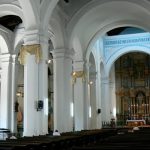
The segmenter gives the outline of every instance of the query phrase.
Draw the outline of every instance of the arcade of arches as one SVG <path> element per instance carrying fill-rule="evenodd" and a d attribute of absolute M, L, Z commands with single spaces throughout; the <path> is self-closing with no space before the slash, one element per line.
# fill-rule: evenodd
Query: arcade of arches
<path fill-rule="evenodd" d="M 111 120 L 115 120 L 116 126 L 125 126 L 127 122 L 142 120 L 144 124 L 149 124 L 150 116 L 150 26 L 149 22 L 150 14 L 150 0 L 141 1 L 133 0 L 63 0 L 1 0 L 0 5 L 0 103 L 0 128 L 5 128 L 9 129 L 14 133 L 19 133 L 23 136 L 44 135 L 50 131 L 56 129 L 60 132 L 78 131 L 85 129 L 99 129 L 109 124 Z"/>

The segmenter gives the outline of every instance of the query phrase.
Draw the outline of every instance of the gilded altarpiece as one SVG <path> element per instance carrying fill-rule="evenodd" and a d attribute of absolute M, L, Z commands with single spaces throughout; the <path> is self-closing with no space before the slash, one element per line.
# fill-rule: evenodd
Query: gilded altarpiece
<path fill-rule="evenodd" d="M 116 85 L 116 92 L 117 116 L 117 120 L 125 124 L 126 120 L 139 120 L 143 119 L 148 123 L 149 123 L 150 117 L 150 56 L 144 53 L 139 53 L 135 52 L 133 53 L 129 53 L 119 58 L 115 63 L 115 67 Z"/>

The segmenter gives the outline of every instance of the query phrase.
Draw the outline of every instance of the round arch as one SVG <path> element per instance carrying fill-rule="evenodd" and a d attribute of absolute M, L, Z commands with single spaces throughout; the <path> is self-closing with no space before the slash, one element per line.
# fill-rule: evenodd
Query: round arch
<path fill-rule="evenodd" d="M 11 4 L 4 4 L 0 5 L 0 12 L 1 16 L 10 15 L 14 15 L 19 16 L 23 21 L 24 17 L 22 11 L 23 10 L 19 7 L 15 5 Z"/>
<path fill-rule="evenodd" d="M 89 53 L 91 51 L 91 47 L 93 47 L 96 42 L 96 41 L 100 39 L 100 37 L 103 37 L 106 33 L 107 32 L 115 28 L 128 26 L 135 27 L 142 29 L 146 31 L 150 31 L 149 30 L 147 26 L 143 26 L 145 25 L 141 23 L 143 22 L 141 22 L 133 20 L 119 20 L 121 21 L 114 22 L 110 24 L 108 24 L 99 30 L 91 40 L 88 45 L 87 49 L 87 53 Z"/>
<path fill-rule="evenodd" d="M 132 52 L 141 52 L 145 53 L 150 54 L 150 47 L 142 46 L 127 46 L 129 47 L 125 47 L 118 50 L 117 52 L 110 56 L 109 60 L 106 62 L 106 68 L 105 66 L 106 70 L 106 75 L 108 76 L 110 72 L 111 68 L 111 67 L 116 60 L 121 56 L 127 53 Z"/>
<path fill-rule="evenodd" d="M 96 39 L 97 40 L 98 36 L 103 36 L 108 31 L 113 29 L 113 28 L 125 26 L 131 26 L 141 28 L 147 31 L 149 31 L 150 30 L 150 26 L 143 20 L 147 15 L 147 18 L 150 14 L 150 13 L 147 6 L 150 5 L 146 2 L 142 4 L 140 3 L 142 2 L 132 1 L 118 1 L 114 0 L 110 2 L 110 1 L 105 0 L 107 1 L 100 1 L 102 2 L 94 1 L 93 3 L 91 2 L 85 6 L 85 7 L 78 11 L 78 13 L 74 16 L 70 22 L 67 27 L 67 32 L 69 33 L 70 37 L 70 47 L 74 47 L 71 43 L 74 43 L 71 41 L 74 41 L 74 37 L 79 39 L 79 40 L 81 44 L 81 52 L 79 53 L 83 53 L 83 57 L 87 51 L 88 47 L 92 47 L 91 43 L 95 43 Z M 118 14 L 117 12 L 116 14 L 116 9 L 118 9 L 122 10 L 122 12 Z M 130 8 L 128 12 L 126 12 L 126 8 Z M 138 14 L 144 17 L 137 17 Z M 86 11 L 88 10 L 85 8 L 89 8 L 90 11 Z M 77 49 L 73 48 L 76 50 L 74 51 L 80 51 Z M 111 6 L 111 9 L 107 9 L 110 8 Z M 132 12 L 135 11 L 134 13 Z M 111 17 L 114 16 L 116 17 Z"/>
<path fill-rule="evenodd" d="M 24 17 L 25 22 L 25 26 L 26 30 L 33 30 L 37 29 L 37 25 L 41 24 L 40 23 L 39 16 L 40 12 L 36 4 L 37 4 L 38 1 L 34 2 L 36 1 L 27 0 L 29 1 L 25 0 L 18 0 L 22 8 L 22 13 Z M 28 12 L 27 10 L 28 7 Z"/>
<path fill-rule="evenodd" d="M 41 15 L 42 21 L 40 22 L 43 22 L 43 26 L 42 27 L 44 31 L 48 26 L 52 13 L 57 4 L 59 0 L 52 0 L 50 1 L 42 1 L 40 9 L 41 9 Z"/>
<path fill-rule="evenodd" d="M 104 6 L 110 3 L 118 2 L 120 1 L 115 0 L 109 1 L 111 0 L 104 0 L 98 1 L 100 0 L 94 0 L 96 1 L 92 1 L 86 4 L 83 8 L 79 10 L 71 20 L 68 25 L 67 30 L 68 28 L 68 32 L 71 32 L 78 22 L 81 21 L 81 17 L 83 17 L 90 9 L 92 13 L 93 7 L 94 9 L 102 5 Z M 148 2 L 145 1 L 144 3 L 140 1 L 132 0 L 133 1 L 127 0 L 124 2 L 130 4 L 135 4 L 135 6 L 136 6 L 140 5 L 139 6 L 144 8 L 146 9 L 145 12 L 147 9 L 147 13 L 150 13 L 148 10 L 149 10 L 149 6 Z M 98 13 L 97 13 L 97 15 L 101 15 Z M 94 14 L 95 15 L 96 17 L 96 14 Z M 89 18 L 90 20 L 90 17 Z"/>
<path fill-rule="evenodd" d="M 63 33 L 63 29 L 62 29 L 59 16 L 55 15 L 55 17 L 51 18 L 51 22 L 50 27 L 52 29 L 55 36 L 52 37 L 51 40 L 53 44 L 55 50 L 56 49 L 57 49 L 65 47 L 65 42 L 63 36 L 64 36 Z"/>

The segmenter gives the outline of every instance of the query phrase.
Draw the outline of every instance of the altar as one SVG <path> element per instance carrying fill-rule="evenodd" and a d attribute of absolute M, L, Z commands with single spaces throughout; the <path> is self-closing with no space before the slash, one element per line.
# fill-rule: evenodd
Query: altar
<path fill-rule="evenodd" d="M 130 127 L 139 126 L 141 126 L 146 125 L 146 121 L 143 119 L 139 120 L 126 120 L 126 125 Z"/>

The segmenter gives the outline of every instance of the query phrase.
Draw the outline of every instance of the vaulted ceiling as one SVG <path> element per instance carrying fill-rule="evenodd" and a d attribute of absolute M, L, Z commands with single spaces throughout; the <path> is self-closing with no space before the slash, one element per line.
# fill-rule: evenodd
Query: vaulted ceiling
<path fill-rule="evenodd" d="M 20 17 L 12 15 L 8 15 L 6 16 L 0 17 L 0 25 L 1 25 L 12 31 L 14 31 L 14 30 L 16 27 L 17 26 L 21 23 L 22 23 L 22 21 Z"/>
<path fill-rule="evenodd" d="M 78 10 L 79 12 L 80 7 L 81 8 L 89 2 L 93 0 L 60 0 L 59 3 L 59 5 L 69 17 L 72 17 Z"/>

